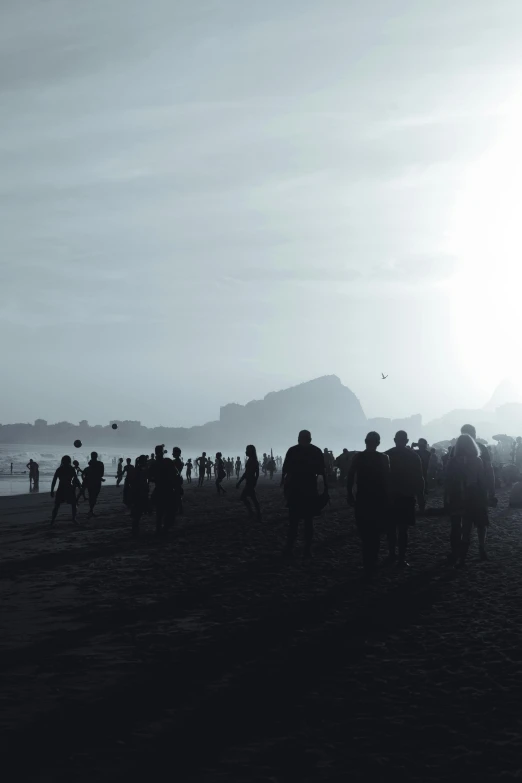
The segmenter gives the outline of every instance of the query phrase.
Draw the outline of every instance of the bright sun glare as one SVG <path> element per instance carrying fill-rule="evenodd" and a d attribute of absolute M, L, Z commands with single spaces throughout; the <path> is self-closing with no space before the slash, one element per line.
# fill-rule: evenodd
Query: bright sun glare
<path fill-rule="evenodd" d="M 515 107 L 511 106 L 506 116 L 506 127 L 497 141 L 471 169 L 463 185 L 454 214 L 453 249 L 459 261 L 454 290 L 455 339 L 460 348 L 462 360 L 471 372 L 494 369 L 497 377 L 510 376 L 522 384 L 519 335 L 522 313 L 520 306 L 522 273 L 522 102 Z"/>

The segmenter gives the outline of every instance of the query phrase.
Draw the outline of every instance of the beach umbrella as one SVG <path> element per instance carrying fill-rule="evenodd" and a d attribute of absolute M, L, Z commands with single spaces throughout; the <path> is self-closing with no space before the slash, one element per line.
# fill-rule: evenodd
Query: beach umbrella
<path fill-rule="evenodd" d="M 81 440 L 78 439 L 74 441 L 74 444 L 75 448 L 80 448 L 82 447 L 82 443 Z"/>

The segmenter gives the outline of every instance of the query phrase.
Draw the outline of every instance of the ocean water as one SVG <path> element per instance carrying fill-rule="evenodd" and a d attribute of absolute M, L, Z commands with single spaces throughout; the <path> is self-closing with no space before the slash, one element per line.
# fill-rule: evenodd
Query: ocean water
<path fill-rule="evenodd" d="M 53 475 L 61 460 L 62 456 L 66 454 L 79 461 L 82 468 L 87 466 L 92 449 L 76 449 L 72 446 L 68 451 L 66 446 L 35 446 L 23 444 L 0 444 L 0 496 L 26 494 L 30 493 L 28 464 L 30 458 L 39 464 L 40 480 L 38 489 L 40 493 L 50 490 Z M 121 449 L 106 447 L 98 451 L 99 459 L 105 463 L 106 487 L 115 483 L 116 463 L 119 457 L 125 458 L 129 457 L 133 460 L 143 452 L 143 448 L 131 448 L 122 454 Z M 11 475 L 11 462 L 13 466 L 13 472 Z"/>

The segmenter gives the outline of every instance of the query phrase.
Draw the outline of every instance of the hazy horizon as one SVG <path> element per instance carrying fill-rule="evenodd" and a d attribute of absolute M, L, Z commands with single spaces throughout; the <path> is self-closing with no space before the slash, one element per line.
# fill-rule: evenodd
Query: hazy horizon
<path fill-rule="evenodd" d="M 324 0 L 269 0 L 259 5 L 238 0 L 69 2 L 65 0 L 4 0 L 0 12 L 2 126 L 0 147 L 3 259 L 0 269 L 0 342 L 3 374 L 1 422 L 137 419 L 147 426 L 191 426 L 217 419 L 222 404 L 246 402 L 324 375 L 334 374 L 357 395 L 367 416 L 398 418 L 420 413 L 427 422 L 454 408 L 482 408 L 504 377 L 522 377 L 517 367 L 519 232 L 522 183 L 518 151 L 522 118 L 520 30 L 522 6 L 517 0 L 442 0 L 430 6 L 409 0 Z"/>

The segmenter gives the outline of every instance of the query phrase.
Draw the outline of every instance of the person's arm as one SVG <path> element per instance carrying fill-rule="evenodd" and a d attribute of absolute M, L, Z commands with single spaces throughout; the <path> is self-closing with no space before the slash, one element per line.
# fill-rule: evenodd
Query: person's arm
<path fill-rule="evenodd" d="M 417 457 L 416 464 L 416 489 L 417 501 L 419 508 L 423 509 L 425 506 L 424 497 L 425 487 L 425 483 L 423 467 L 420 457 Z"/>
<path fill-rule="evenodd" d="M 54 497 L 54 492 L 55 488 L 58 478 L 58 470 L 57 470 L 54 475 L 52 482 L 51 489 L 51 497 Z"/>
<path fill-rule="evenodd" d="M 322 451 L 321 454 L 318 472 L 318 476 L 322 476 L 323 482 L 323 493 L 328 496 L 327 474 L 324 457 Z"/>
<path fill-rule="evenodd" d="M 287 453 L 284 460 L 282 468 L 282 473 L 280 485 L 281 487 L 284 486 L 285 480 L 287 475 L 288 467 L 288 451 Z"/>
<path fill-rule="evenodd" d="M 349 505 L 353 506 L 355 503 L 355 499 L 353 493 L 353 487 L 357 470 L 357 455 L 355 455 L 352 461 L 348 472 L 347 479 L 347 500 Z"/>

